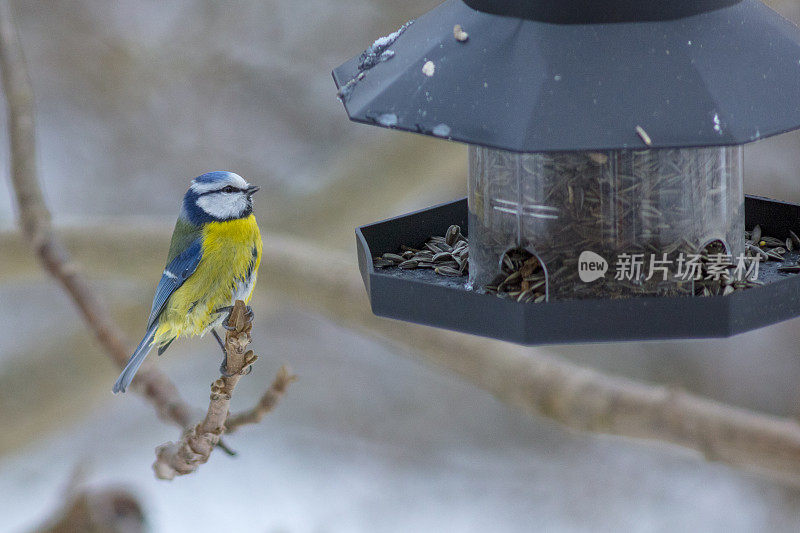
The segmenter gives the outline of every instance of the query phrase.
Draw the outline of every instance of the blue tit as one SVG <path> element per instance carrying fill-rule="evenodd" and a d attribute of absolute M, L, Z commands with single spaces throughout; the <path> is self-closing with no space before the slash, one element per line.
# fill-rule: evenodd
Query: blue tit
<path fill-rule="evenodd" d="M 262 252 L 262 242 L 259 229 L 252 211 L 252 195 L 260 188 L 250 184 L 240 176 L 231 172 L 218 171 L 204 174 L 194 179 L 184 197 L 182 208 L 173 232 L 165 269 L 156 290 L 145 334 L 113 387 L 113 393 L 125 392 L 148 353 L 155 345 L 160 356 L 176 338 L 199 335 L 212 331 L 218 342 L 222 343 L 214 328 L 222 323 L 233 303 L 240 299 L 249 304 L 255 285 Z"/>

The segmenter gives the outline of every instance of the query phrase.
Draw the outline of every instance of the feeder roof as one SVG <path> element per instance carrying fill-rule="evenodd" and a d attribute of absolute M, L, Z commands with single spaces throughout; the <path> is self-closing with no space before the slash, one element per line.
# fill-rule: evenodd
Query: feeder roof
<path fill-rule="evenodd" d="M 467 143 L 520 152 L 716 146 L 741 144 L 800 128 L 800 29 L 757 0 L 677 0 L 671 3 L 633 0 L 599 0 L 594 3 L 575 0 L 512 0 L 506 3 L 481 0 L 450 0 L 374 44 L 369 49 L 332 72 L 349 117 L 355 121 L 446 138 Z M 456 24 L 468 35 L 454 35 Z M 645 7 L 662 4 L 676 7 Z"/>

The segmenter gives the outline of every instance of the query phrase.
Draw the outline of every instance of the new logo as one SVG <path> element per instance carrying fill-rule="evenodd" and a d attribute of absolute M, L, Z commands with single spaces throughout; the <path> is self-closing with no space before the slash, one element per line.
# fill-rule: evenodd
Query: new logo
<path fill-rule="evenodd" d="M 591 251 L 583 251 L 579 257 L 579 263 L 578 267 L 579 271 L 579 276 L 582 281 L 586 283 L 592 282 L 604 277 L 609 267 L 608 262 L 601 256 Z"/>

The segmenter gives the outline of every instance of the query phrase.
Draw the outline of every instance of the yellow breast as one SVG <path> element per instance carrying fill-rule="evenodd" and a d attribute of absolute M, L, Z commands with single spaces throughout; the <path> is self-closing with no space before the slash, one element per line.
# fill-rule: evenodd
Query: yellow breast
<path fill-rule="evenodd" d="M 234 294 L 239 290 L 239 296 L 249 303 L 261 260 L 262 244 L 260 233 L 254 215 L 244 218 L 230 221 L 209 223 L 204 226 L 202 238 L 202 258 L 196 270 L 170 298 L 160 319 L 154 340 L 156 344 L 162 344 L 175 337 L 202 334 L 208 330 L 219 316 L 211 312 L 221 307 L 231 305 Z"/>

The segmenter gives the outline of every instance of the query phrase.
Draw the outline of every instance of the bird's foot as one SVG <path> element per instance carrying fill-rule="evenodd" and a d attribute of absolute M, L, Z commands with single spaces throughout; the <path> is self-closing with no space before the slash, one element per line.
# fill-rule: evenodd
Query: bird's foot
<path fill-rule="evenodd" d="M 232 373 L 228 371 L 227 364 L 227 356 L 224 357 L 220 365 L 220 372 L 225 377 L 231 377 L 234 375 L 240 375 L 242 376 L 249 375 L 252 371 L 254 363 L 258 360 L 258 356 L 254 354 L 253 350 L 248 350 L 244 355 L 244 359 L 240 371 Z"/>
<path fill-rule="evenodd" d="M 250 364 L 239 373 L 229 373 L 227 367 L 227 360 L 225 357 L 220 365 L 220 372 L 222 376 L 229 378 L 235 375 L 248 375 L 252 372 L 253 368 L 252 364 Z"/>
<path fill-rule="evenodd" d="M 237 456 L 237 452 L 233 450 L 229 447 L 227 445 L 223 440 L 221 437 L 218 442 L 217 447 L 224 451 L 227 455 L 233 457 Z"/>
<path fill-rule="evenodd" d="M 246 312 L 245 316 L 247 320 L 251 322 L 254 318 L 254 314 L 253 310 L 251 306 L 246 306 Z M 235 331 L 236 328 L 228 324 L 228 319 L 230 318 L 230 314 L 222 321 L 222 327 L 229 331 Z M 230 311 L 234 308 L 231 305 L 226 308 L 221 308 L 222 310 L 226 309 Z"/>
<path fill-rule="evenodd" d="M 227 359 L 223 357 L 223 360 L 221 364 L 219 369 L 222 376 L 229 378 L 234 376 L 236 374 L 230 373 L 228 372 L 227 367 Z"/>

